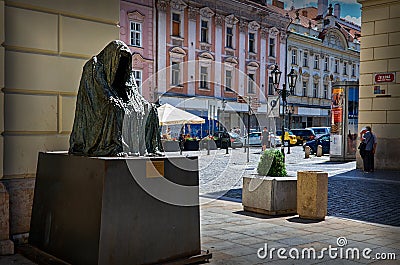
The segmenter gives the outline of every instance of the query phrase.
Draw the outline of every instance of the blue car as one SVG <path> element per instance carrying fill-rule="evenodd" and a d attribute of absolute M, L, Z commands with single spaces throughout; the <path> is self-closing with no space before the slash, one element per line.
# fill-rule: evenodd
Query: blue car
<path fill-rule="evenodd" d="M 307 141 L 303 146 L 303 151 L 305 147 L 305 146 L 309 146 L 311 150 L 311 153 L 317 153 L 317 146 L 320 145 L 322 146 L 322 153 L 325 154 L 329 154 L 330 152 L 330 134 L 325 134 L 313 140 L 309 141 Z"/>

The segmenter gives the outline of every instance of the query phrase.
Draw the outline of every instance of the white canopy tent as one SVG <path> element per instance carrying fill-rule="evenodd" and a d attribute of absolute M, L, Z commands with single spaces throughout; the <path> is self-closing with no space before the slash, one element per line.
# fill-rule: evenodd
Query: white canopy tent
<path fill-rule="evenodd" d="M 183 110 L 177 108 L 167 103 L 165 104 L 164 104 L 158 108 L 158 113 L 159 121 L 160 125 L 165 125 L 186 124 L 201 124 L 205 123 L 205 119 L 202 118 Z"/>

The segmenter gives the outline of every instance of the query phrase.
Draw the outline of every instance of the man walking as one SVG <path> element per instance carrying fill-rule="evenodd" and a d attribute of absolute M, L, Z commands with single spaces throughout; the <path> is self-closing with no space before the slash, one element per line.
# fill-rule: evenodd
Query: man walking
<path fill-rule="evenodd" d="M 372 130 L 370 126 L 366 126 L 366 131 L 364 135 L 363 136 L 363 140 L 366 144 L 365 153 L 363 160 L 364 170 L 366 173 L 375 171 L 374 170 L 374 155 L 376 151 L 377 142 L 376 137 L 372 132 Z"/>
<path fill-rule="evenodd" d="M 269 134 L 267 130 L 267 127 L 264 127 L 262 132 L 261 137 L 262 151 L 265 151 L 267 147 L 268 143 Z"/>

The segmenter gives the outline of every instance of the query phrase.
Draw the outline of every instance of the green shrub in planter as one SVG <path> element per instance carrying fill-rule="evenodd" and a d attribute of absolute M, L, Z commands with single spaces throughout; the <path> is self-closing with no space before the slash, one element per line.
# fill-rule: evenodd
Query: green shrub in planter
<path fill-rule="evenodd" d="M 274 149 L 269 149 L 265 151 L 264 152 L 261 157 L 257 169 L 258 174 L 261 175 L 275 177 L 282 177 L 287 175 L 286 168 L 283 155 L 280 150 Z"/>

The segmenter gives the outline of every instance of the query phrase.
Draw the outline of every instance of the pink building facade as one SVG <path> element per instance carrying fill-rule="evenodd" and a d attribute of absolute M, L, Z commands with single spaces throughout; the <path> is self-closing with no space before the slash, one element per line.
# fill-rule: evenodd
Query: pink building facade
<path fill-rule="evenodd" d="M 120 39 L 126 43 L 130 48 L 133 55 L 132 58 L 132 67 L 138 85 L 142 95 L 151 102 L 155 102 L 157 99 L 155 95 L 155 85 L 152 78 L 154 73 L 155 65 L 155 55 L 154 36 L 155 32 L 154 17 L 154 0 L 122 0 L 120 3 Z"/>

